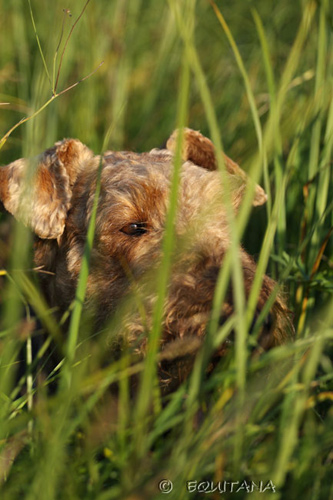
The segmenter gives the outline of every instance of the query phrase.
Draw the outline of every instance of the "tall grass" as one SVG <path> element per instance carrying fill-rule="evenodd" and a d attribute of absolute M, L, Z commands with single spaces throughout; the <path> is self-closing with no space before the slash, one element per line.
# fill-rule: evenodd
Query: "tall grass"
<path fill-rule="evenodd" d="M 222 148 L 265 187 L 270 196 L 266 209 L 251 211 L 252 190 L 248 191 L 237 219 L 229 210 L 232 244 L 219 276 L 207 338 L 188 381 L 169 397 L 162 400 L 156 378 L 156 362 L 163 310 L 174 246 L 173 223 L 176 214 L 180 151 L 179 142 L 164 245 L 164 255 L 157 279 L 149 285 L 158 294 L 149 337 L 150 351 L 146 359 L 134 363 L 126 349 L 117 361 L 104 365 L 105 345 L 120 327 L 127 304 L 110 323 L 107 333 L 92 331 L 90 319 L 82 309 L 95 224 L 92 217 L 76 300 L 68 312 L 71 325 L 66 339 L 39 291 L 30 250 L 32 245 L 30 233 L 18 224 L 13 225 L 10 238 L 0 243 L 1 314 L 0 321 L 0 499 L 154 499 L 165 495 L 157 487 L 163 478 L 174 482 L 168 498 L 219 498 L 223 493 L 202 491 L 220 485 L 226 498 L 232 497 L 230 482 L 243 481 L 275 485 L 275 498 L 333 499 L 332 372 L 332 206 L 333 78 L 332 23 L 329 1 L 270 2 L 256 1 L 224 3 L 186 0 L 162 2 L 127 0 L 89 2 L 81 17 L 85 2 L 73 0 L 46 8 L 41 0 L 0 2 L 1 92 L 0 137 L 26 116 L 35 116 L 13 130 L 1 150 L 1 164 L 41 152 L 61 137 L 77 137 L 98 153 L 105 148 L 143 151 L 162 144 L 176 126 L 187 124 L 210 136 L 218 147 L 219 167 L 224 176 Z M 257 359 L 250 359 L 251 338 L 248 332 L 264 273 L 279 277 L 279 288 L 287 290 L 297 333 L 296 342 L 273 349 Z M 240 242 L 255 255 L 259 265 L 250 299 L 246 305 L 237 248 Z M 205 375 L 209 356 L 233 328 L 236 332 L 236 347 L 208 379 Z M 235 292 L 235 315 L 219 330 L 218 311 L 231 279 Z M 51 346 L 56 345 L 60 363 L 49 368 L 48 354 Z M 204 481 L 201 492 L 189 493 L 186 481 Z M 130 393 L 130 377 L 136 373 L 140 381 L 135 399 Z M 269 498 L 273 490 L 258 492 L 254 487 L 253 498 Z M 109 386 L 118 383 L 118 399 L 110 395 Z M 1 235 L 11 218 L 1 214 Z M 237 492 L 238 498 L 248 497 L 245 486 Z M 33 337 L 43 338 L 32 353 Z M 19 369 L 17 360 L 23 356 L 26 362 Z M 79 17 L 67 44 L 67 37 Z"/>

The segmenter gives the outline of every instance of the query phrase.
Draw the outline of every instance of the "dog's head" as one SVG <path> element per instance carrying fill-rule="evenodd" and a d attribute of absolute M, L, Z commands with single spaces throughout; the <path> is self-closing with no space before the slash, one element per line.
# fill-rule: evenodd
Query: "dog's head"
<path fill-rule="evenodd" d="M 68 139 L 58 143 L 34 161 L 18 160 L 0 169 L 0 199 L 7 211 L 30 227 L 37 236 L 35 256 L 36 264 L 52 274 L 43 275 L 43 285 L 50 303 L 66 310 L 74 297 L 86 240 L 87 231 L 93 207 L 99 168 L 101 168 L 101 188 L 96 219 L 95 238 L 91 259 L 91 267 L 87 290 L 87 301 L 96 304 L 98 317 L 102 322 L 113 313 L 123 297 L 127 296 L 135 285 L 145 289 L 145 304 L 149 316 L 155 300 L 153 284 L 162 253 L 161 249 L 170 199 L 170 190 L 174 168 L 174 156 L 178 134 L 176 131 L 168 140 L 166 149 L 155 149 L 148 153 L 107 152 L 102 156 L 96 156 L 78 140 Z M 188 336 L 202 338 L 209 320 L 216 282 L 224 255 L 229 246 L 229 227 L 224 194 L 228 189 L 229 200 L 234 210 L 238 209 L 249 181 L 244 171 L 225 155 L 225 176 L 218 171 L 214 146 L 211 141 L 197 132 L 185 128 L 183 138 L 182 165 L 178 190 L 178 205 L 175 226 L 175 251 L 165 308 L 164 331 L 161 343 Z M 286 310 L 281 299 L 276 300 L 270 324 L 262 342 L 266 348 L 284 340 L 282 320 Z M 245 294 L 249 295 L 256 268 L 251 257 L 240 248 L 240 258 L 243 269 Z M 258 312 L 264 306 L 273 288 L 273 282 L 265 276 L 258 303 Z M 221 323 L 233 313 L 233 293 L 230 289 L 221 308 Z M 144 329 L 141 319 L 134 319 L 129 328 L 130 341 L 135 343 Z M 253 205 L 260 205 L 266 201 L 266 195 L 260 186 L 255 186 Z M 145 350 L 142 335 L 138 349 Z"/>

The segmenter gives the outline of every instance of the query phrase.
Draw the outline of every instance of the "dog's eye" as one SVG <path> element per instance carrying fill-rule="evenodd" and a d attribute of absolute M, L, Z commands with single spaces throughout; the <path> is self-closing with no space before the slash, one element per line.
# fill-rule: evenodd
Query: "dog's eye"
<path fill-rule="evenodd" d="M 130 223 L 125 226 L 120 230 L 127 235 L 132 236 L 139 236 L 147 232 L 147 224 L 145 223 Z"/>

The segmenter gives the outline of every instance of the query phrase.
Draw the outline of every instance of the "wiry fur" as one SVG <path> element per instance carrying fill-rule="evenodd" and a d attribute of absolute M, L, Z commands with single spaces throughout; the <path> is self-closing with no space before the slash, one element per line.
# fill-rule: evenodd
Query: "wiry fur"
<path fill-rule="evenodd" d="M 107 152 L 102 157 L 96 156 L 78 140 L 64 140 L 45 152 L 38 160 L 34 173 L 30 175 L 28 160 L 18 160 L 0 170 L 0 198 L 6 209 L 31 227 L 38 237 L 35 248 L 35 263 L 52 274 L 41 274 L 42 283 L 50 305 L 57 306 L 62 313 L 74 298 L 96 187 L 98 167 L 102 164 L 101 187 L 96 223 L 95 238 L 87 290 L 87 303 L 96 306 L 96 323 L 103 324 L 117 309 L 121 301 L 138 286 L 147 314 L 147 326 L 138 313 L 132 315 L 126 327 L 127 342 L 140 354 L 145 353 L 150 316 L 155 301 L 154 280 L 161 257 L 161 246 L 169 200 L 176 136 L 175 132 L 168 141 L 166 150 L 153 150 L 149 153 Z M 204 337 L 210 316 L 217 277 L 230 242 L 229 232 L 223 198 L 223 188 L 220 174 L 217 170 L 213 143 L 199 133 L 186 129 L 175 232 L 176 250 L 166 302 L 161 346 L 162 350 L 172 342 L 179 351 L 161 364 L 161 381 L 169 387 L 175 386 L 186 377 L 192 363 L 183 362 L 189 359 L 189 351 L 196 351 Z M 292 330 L 287 309 L 279 295 L 271 310 L 269 323 L 262 330 L 259 343 L 264 350 L 286 341 Z M 237 211 L 242 198 L 247 180 L 246 174 L 229 158 L 225 157 L 229 186 L 233 208 Z M 243 271 L 245 294 L 249 296 L 256 269 L 254 261 L 244 250 L 239 249 Z M 269 298 L 275 283 L 265 275 L 257 305 L 257 315 Z M 233 294 L 230 288 L 221 309 L 221 323 L 233 313 Z M 262 204 L 267 199 L 264 191 L 257 185 L 254 204 Z M 142 232 L 131 234 L 132 224 L 144 224 Z M 32 187 L 28 197 L 25 187 L 25 176 Z M 184 345 L 178 342 L 188 338 L 188 351 L 184 354 Z M 224 355 L 226 346 L 222 345 L 217 354 Z"/>

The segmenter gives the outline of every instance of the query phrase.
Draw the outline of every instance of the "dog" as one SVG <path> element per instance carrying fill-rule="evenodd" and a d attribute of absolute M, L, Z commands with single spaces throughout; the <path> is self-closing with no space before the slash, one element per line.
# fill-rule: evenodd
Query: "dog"
<path fill-rule="evenodd" d="M 100 171 L 100 190 L 96 219 L 94 244 L 91 254 L 89 275 L 86 292 L 86 307 L 94 308 L 97 325 L 105 325 L 135 289 L 140 294 L 146 313 L 146 322 L 138 312 L 132 314 L 124 329 L 126 340 L 136 353 L 145 355 L 152 313 L 156 300 L 155 279 L 162 256 L 162 248 L 174 169 L 174 161 L 179 131 L 175 131 L 168 140 L 164 149 L 155 149 L 146 153 L 108 151 L 102 155 L 96 155 L 77 139 L 66 139 L 57 143 L 32 162 L 25 159 L 20 159 L 0 169 L 0 199 L 5 209 L 33 230 L 36 236 L 35 247 L 35 263 L 44 272 L 40 274 L 41 285 L 49 304 L 63 314 L 74 300 L 86 241 L 88 227 L 93 209 L 98 176 Z M 177 212 L 174 227 L 174 254 L 165 302 L 160 347 L 162 353 L 173 343 L 180 350 L 172 358 L 160 363 L 160 383 L 168 389 L 176 387 L 187 377 L 193 363 L 183 363 L 189 357 L 177 341 L 194 341 L 196 352 L 205 337 L 211 314 L 216 282 L 230 244 L 230 232 L 226 195 L 234 212 L 238 211 L 249 181 L 244 171 L 224 154 L 225 172 L 223 177 L 217 167 L 217 158 L 214 145 L 206 136 L 186 128 L 183 133 Z M 293 330 L 288 309 L 281 295 L 277 295 L 257 340 L 260 349 L 265 350 L 285 342 L 292 337 Z M 256 263 L 241 247 L 239 257 L 243 274 L 245 297 L 249 297 L 256 270 Z M 254 322 L 271 295 L 276 283 L 268 276 L 264 276 L 254 316 Z M 220 326 L 234 313 L 233 289 L 230 285 L 220 309 Z M 255 185 L 253 205 L 262 205 L 267 198 L 263 188 Z M 223 357 L 230 342 L 230 338 L 217 349 L 216 358 Z"/>

